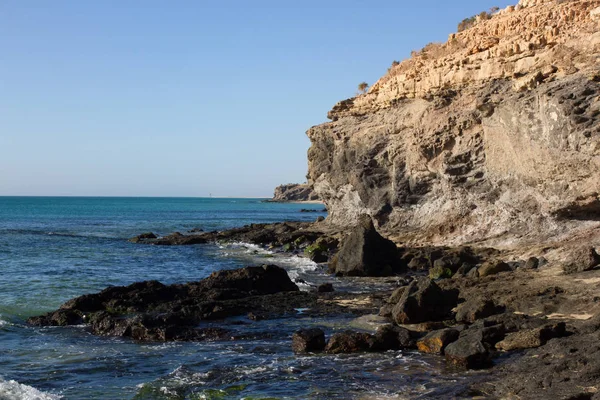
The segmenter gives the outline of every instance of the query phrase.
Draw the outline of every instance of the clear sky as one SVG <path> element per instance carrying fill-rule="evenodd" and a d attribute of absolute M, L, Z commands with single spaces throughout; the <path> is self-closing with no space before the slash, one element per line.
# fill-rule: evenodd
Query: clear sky
<path fill-rule="evenodd" d="M 400 60 L 431 41 L 445 41 L 461 19 L 494 6 L 503 7 L 515 1 L 462 0 L 451 2 L 439 0 L 400 1 L 314 0 L 293 1 L 279 0 L 164 1 L 145 0 L 85 1 L 1 0 L 0 5 L 0 195 L 209 196 L 269 197 L 277 184 L 304 181 L 307 170 L 306 152 L 310 144 L 304 133 L 309 127 L 326 121 L 326 113 L 337 101 L 353 96 L 359 82 L 374 83 L 395 60 Z"/>

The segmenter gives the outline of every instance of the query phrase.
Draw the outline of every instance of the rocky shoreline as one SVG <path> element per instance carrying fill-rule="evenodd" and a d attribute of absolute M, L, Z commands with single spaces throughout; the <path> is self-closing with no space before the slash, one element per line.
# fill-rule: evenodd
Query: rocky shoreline
<path fill-rule="evenodd" d="M 179 233 L 161 237 L 148 233 L 130 240 L 141 245 L 188 245 L 218 242 L 248 242 L 285 254 L 298 254 L 312 259 L 339 277 L 387 282 L 389 290 L 360 294 L 338 291 L 329 283 L 310 291 L 300 291 L 282 268 L 268 265 L 216 272 L 202 281 L 168 286 L 155 281 L 139 282 L 126 287 L 110 287 L 101 292 L 72 299 L 53 312 L 28 319 L 29 324 L 40 326 L 61 326 L 87 324 L 92 334 L 126 337 L 139 341 L 173 341 L 246 340 L 248 336 L 231 333 L 230 318 L 243 316 L 252 321 L 277 318 L 299 318 L 309 320 L 317 316 L 351 315 L 369 321 L 369 329 L 351 330 L 328 335 L 323 330 L 311 328 L 289 333 L 293 351 L 301 354 L 324 352 L 332 354 L 396 350 L 417 351 L 444 357 L 448 367 L 456 370 L 483 369 L 489 372 L 488 380 L 475 382 L 465 393 L 463 397 L 595 399 L 600 375 L 600 313 L 600 273 L 594 251 L 580 255 L 589 263 L 587 271 L 572 271 L 570 267 L 534 257 L 518 260 L 509 252 L 486 248 L 456 247 L 399 247 L 379 235 L 369 217 L 363 215 L 352 229 L 340 231 L 323 222 L 256 224 L 220 232 Z M 252 337 L 269 334 L 253 332 Z"/>

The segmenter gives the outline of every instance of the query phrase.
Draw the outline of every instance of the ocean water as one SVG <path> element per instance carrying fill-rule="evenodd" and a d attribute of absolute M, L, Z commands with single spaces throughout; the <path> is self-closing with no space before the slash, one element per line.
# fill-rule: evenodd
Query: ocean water
<path fill-rule="evenodd" d="M 0 399 L 316 399 L 437 398 L 450 397 L 466 378 L 445 370 L 440 359 L 410 353 L 390 352 L 381 354 L 296 356 L 291 352 L 290 334 L 299 327 L 320 326 L 329 333 L 346 328 L 352 317 L 307 320 L 300 315 L 280 320 L 255 322 L 242 318 L 220 322 L 239 333 L 254 333 L 255 339 L 230 342 L 188 343 L 138 343 L 127 339 L 92 336 L 84 326 L 39 328 L 28 326 L 25 319 L 55 309 L 70 298 L 101 290 L 110 285 L 126 285 L 137 281 L 155 279 L 168 284 L 202 279 L 215 270 L 268 263 L 284 266 L 292 278 L 300 277 L 306 281 L 305 290 L 323 281 L 333 281 L 338 290 L 365 290 L 361 282 L 337 280 L 328 276 L 315 264 L 303 258 L 278 255 L 244 243 L 225 245 L 212 244 L 176 247 L 167 247 L 130 244 L 127 239 L 143 232 L 151 231 L 162 235 L 177 231 L 184 233 L 194 228 L 220 230 L 252 223 L 309 220 L 325 213 L 300 213 L 301 208 L 323 209 L 321 205 L 263 203 L 256 199 L 0 197 Z"/>

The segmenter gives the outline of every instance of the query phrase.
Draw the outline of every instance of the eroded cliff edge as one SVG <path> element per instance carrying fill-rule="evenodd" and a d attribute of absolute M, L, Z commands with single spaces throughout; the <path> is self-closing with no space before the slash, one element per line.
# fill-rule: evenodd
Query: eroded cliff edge
<path fill-rule="evenodd" d="M 452 34 L 445 44 L 430 44 L 411 58 L 394 66 L 365 94 L 338 103 L 329 113 L 330 122 L 311 128 L 307 133 L 312 143 L 308 153 L 310 182 L 329 210 L 328 223 L 345 226 L 353 225 L 360 214 L 371 214 L 381 231 L 400 242 L 415 241 L 434 244 L 485 243 L 500 246 L 551 238 L 597 229 L 600 222 L 600 1 L 522 0 L 518 5 L 498 12 L 463 32 Z"/>

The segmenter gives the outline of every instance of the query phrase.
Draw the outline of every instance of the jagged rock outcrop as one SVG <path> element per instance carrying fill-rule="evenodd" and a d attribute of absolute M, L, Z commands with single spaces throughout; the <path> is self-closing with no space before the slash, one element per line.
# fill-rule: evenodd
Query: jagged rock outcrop
<path fill-rule="evenodd" d="M 397 240 L 447 244 L 482 241 L 495 245 L 559 235 L 579 226 L 599 226 L 600 215 L 600 0 L 548 1 L 523 0 L 515 7 L 510 7 L 476 23 L 472 28 L 451 35 L 445 44 L 429 44 L 410 59 L 392 67 L 366 94 L 338 103 L 328 115 L 333 121 L 311 128 L 307 133 L 312 143 L 309 153 L 309 182 L 328 207 L 330 224 L 352 226 L 361 214 L 371 214 L 381 232 Z"/>
<path fill-rule="evenodd" d="M 273 198 L 268 201 L 275 202 L 286 202 L 309 201 L 318 201 L 319 199 L 318 195 L 316 194 L 311 186 L 307 184 L 284 184 L 286 185 L 281 185 L 275 188 Z"/>

